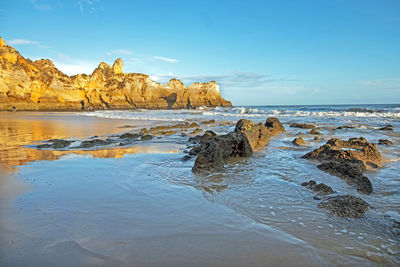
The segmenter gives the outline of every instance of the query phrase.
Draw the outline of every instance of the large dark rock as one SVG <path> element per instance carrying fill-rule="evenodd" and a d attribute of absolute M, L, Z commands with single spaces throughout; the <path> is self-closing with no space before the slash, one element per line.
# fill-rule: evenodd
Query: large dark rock
<path fill-rule="evenodd" d="M 278 134 L 286 132 L 285 131 L 285 129 L 283 125 L 277 118 L 273 117 L 268 117 L 264 125 L 269 131 L 272 136 L 274 136 Z"/>
<path fill-rule="evenodd" d="M 247 138 L 243 133 L 239 132 L 232 132 L 226 135 L 214 136 L 205 143 L 201 147 L 200 151 L 199 151 L 192 171 L 196 173 L 208 173 L 222 169 L 225 160 L 230 157 L 249 157 L 252 153 L 252 149 Z"/>
<path fill-rule="evenodd" d="M 378 167 L 382 165 L 382 159 L 381 155 L 377 149 L 377 146 L 368 142 L 365 138 L 361 137 L 359 138 L 351 138 L 347 141 L 335 138 L 330 139 L 326 144 L 304 155 L 303 158 L 319 160 L 320 161 L 356 162 L 361 161 L 365 167 Z"/>
<path fill-rule="evenodd" d="M 133 140 L 137 139 L 143 135 L 142 133 L 126 133 L 119 136 L 122 139 L 129 140 Z"/>
<path fill-rule="evenodd" d="M 360 192 L 366 194 L 370 194 L 374 191 L 371 183 L 368 177 L 362 175 L 365 170 L 364 165 L 360 162 L 332 162 L 323 163 L 317 166 L 320 169 L 328 173 L 336 176 L 341 178 L 345 180 L 347 184 L 353 186 Z"/>
<path fill-rule="evenodd" d="M 302 183 L 301 186 L 304 186 L 309 189 L 320 195 L 327 195 L 332 194 L 334 193 L 333 189 L 329 186 L 323 183 L 317 184 L 314 180 L 310 180 L 310 181 Z"/>
<path fill-rule="evenodd" d="M 361 198 L 349 195 L 344 195 L 342 196 L 329 197 L 325 200 L 320 202 L 318 206 L 320 208 L 326 209 L 330 214 L 337 216 L 349 218 L 363 218 L 364 214 L 371 206 Z"/>

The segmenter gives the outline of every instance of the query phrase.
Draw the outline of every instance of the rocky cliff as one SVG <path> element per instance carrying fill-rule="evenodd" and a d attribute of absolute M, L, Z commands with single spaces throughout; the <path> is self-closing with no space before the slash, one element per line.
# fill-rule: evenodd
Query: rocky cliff
<path fill-rule="evenodd" d="M 203 106 L 231 106 L 231 102 L 222 98 L 217 83 L 213 81 L 206 83 L 195 83 L 186 87 L 180 80 L 172 79 L 166 84 L 160 84 L 150 79 L 148 75 L 132 73 L 123 73 L 123 63 L 122 59 L 117 59 L 112 66 L 102 61 L 91 75 L 81 74 L 69 76 L 59 71 L 50 60 L 45 59 L 34 61 L 24 58 L 12 47 L 7 45 L 4 40 L 0 37 L 0 110 L 10 110 L 14 107 L 18 110 L 86 110 L 109 109 L 132 109 L 137 108 L 160 109 L 170 109 L 187 108 Z"/>

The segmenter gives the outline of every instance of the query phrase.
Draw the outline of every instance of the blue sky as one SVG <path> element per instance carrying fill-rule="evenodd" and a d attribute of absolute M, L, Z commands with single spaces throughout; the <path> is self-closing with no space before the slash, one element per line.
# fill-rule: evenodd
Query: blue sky
<path fill-rule="evenodd" d="M 17 49 L 22 55 L 31 59 L 50 58 L 58 68 L 68 74 L 89 73 L 102 61 L 112 64 L 116 58 L 121 57 L 125 63 L 124 72 L 146 73 L 159 82 L 165 82 L 174 77 L 181 79 L 186 84 L 216 80 L 220 85 L 223 96 L 237 105 L 320 104 L 383 103 L 400 103 L 400 1 L 339 0 L 243 1 L 150 1 L 72 0 L 68 1 L 24 0 L 3 1 L 0 5 L 0 36 Z"/>

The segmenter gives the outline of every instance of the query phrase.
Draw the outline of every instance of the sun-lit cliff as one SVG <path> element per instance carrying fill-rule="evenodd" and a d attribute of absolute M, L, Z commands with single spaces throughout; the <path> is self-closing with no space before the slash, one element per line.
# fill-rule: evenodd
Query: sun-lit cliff
<path fill-rule="evenodd" d="M 85 110 L 108 109 L 123 109 L 146 108 L 150 109 L 187 108 L 203 106 L 231 106 L 231 102 L 222 98 L 217 83 L 213 81 L 206 83 L 195 83 L 186 87 L 180 80 L 172 79 L 166 84 L 161 84 L 151 80 L 147 74 L 123 73 L 123 63 L 122 59 L 117 59 L 112 66 L 102 61 L 91 75 L 80 74 L 72 76 L 68 76 L 57 69 L 51 60 L 45 59 L 34 61 L 24 58 L 12 47 L 7 45 L 5 41 L 0 37 L 0 110 L 10 110 L 14 108 L 18 110 Z"/>

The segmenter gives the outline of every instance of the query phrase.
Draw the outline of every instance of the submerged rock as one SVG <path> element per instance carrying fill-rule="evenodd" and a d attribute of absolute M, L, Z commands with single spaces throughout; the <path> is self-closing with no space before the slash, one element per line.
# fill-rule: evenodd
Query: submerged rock
<path fill-rule="evenodd" d="M 320 139 L 319 136 L 315 136 L 314 139 L 316 141 L 318 141 Z"/>
<path fill-rule="evenodd" d="M 368 177 L 362 175 L 365 170 L 364 165 L 360 162 L 327 162 L 319 165 L 317 167 L 322 170 L 328 173 L 344 179 L 346 182 L 348 184 L 355 187 L 359 192 L 366 194 L 370 194 L 374 191 L 371 183 Z"/>
<path fill-rule="evenodd" d="M 364 214 L 371 206 L 361 198 L 350 195 L 344 195 L 342 196 L 329 197 L 328 199 L 321 201 L 317 207 L 325 209 L 331 214 L 337 216 L 348 218 L 363 218 Z"/>
<path fill-rule="evenodd" d="M 336 128 L 335 129 L 335 130 L 346 129 L 352 129 L 355 127 L 347 125 L 342 125 L 344 126 L 340 126 Z"/>
<path fill-rule="evenodd" d="M 298 137 L 296 138 L 291 142 L 294 144 L 298 146 L 302 146 L 305 145 L 305 142 L 303 138 L 302 137 Z"/>
<path fill-rule="evenodd" d="M 347 141 L 335 138 L 330 139 L 326 144 L 304 155 L 303 158 L 312 159 L 323 161 L 354 162 L 361 161 L 365 167 L 378 167 L 382 165 L 382 159 L 381 155 L 377 149 L 377 146 L 366 141 L 366 139 L 362 137 L 358 138 L 351 138 Z"/>
<path fill-rule="evenodd" d="M 310 181 L 302 183 L 301 186 L 304 186 L 309 189 L 320 195 L 327 195 L 332 194 L 334 193 L 333 189 L 329 186 L 323 183 L 317 184 L 314 180 L 310 180 Z"/>
<path fill-rule="evenodd" d="M 143 136 L 142 135 L 140 139 L 143 141 L 151 140 L 153 137 L 152 135 L 147 135 L 149 134 Z"/>
<path fill-rule="evenodd" d="M 201 124 L 214 124 L 216 121 L 213 119 L 206 121 L 202 121 Z"/>
<path fill-rule="evenodd" d="M 316 126 L 311 124 L 295 123 L 291 123 L 290 126 L 291 127 L 306 129 L 315 129 L 316 127 Z"/>
<path fill-rule="evenodd" d="M 38 146 L 38 148 L 46 148 L 61 149 L 69 146 L 72 142 L 73 141 L 70 141 L 62 139 L 54 139 L 52 140 L 48 140 L 51 141 L 51 144 L 43 144 Z"/>
<path fill-rule="evenodd" d="M 322 135 L 322 133 L 315 129 L 313 129 L 307 133 L 310 133 L 308 134 L 318 135 Z"/>
<path fill-rule="evenodd" d="M 121 135 L 120 134 L 119 138 L 127 140 L 132 140 L 137 139 L 143 135 L 144 134 L 138 133 L 126 133 Z"/>
<path fill-rule="evenodd" d="M 192 135 L 196 135 L 202 132 L 203 130 L 199 128 L 196 128 L 196 129 L 189 133 L 187 134 Z"/>
<path fill-rule="evenodd" d="M 381 128 L 378 130 L 392 131 L 393 131 L 393 126 L 392 125 L 388 125 L 386 126 Z"/>
<path fill-rule="evenodd" d="M 101 146 L 108 145 L 112 143 L 111 141 L 98 139 L 93 139 L 95 140 L 90 140 L 84 141 L 81 143 L 80 148 L 88 148 L 96 146 Z"/>
<path fill-rule="evenodd" d="M 394 143 L 389 140 L 384 139 L 380 139 L 378 142 L 379 146 L 380 145 L 392 146 L 393 144 Z"/>

